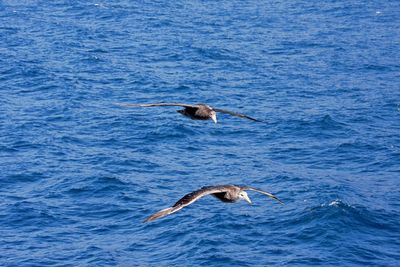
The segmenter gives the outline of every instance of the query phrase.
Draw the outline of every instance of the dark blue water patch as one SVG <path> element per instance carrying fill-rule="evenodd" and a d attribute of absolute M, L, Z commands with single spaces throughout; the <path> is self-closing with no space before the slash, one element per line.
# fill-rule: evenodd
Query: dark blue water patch
<path fill-rule="evenodd" d="M 251 1 L 144 3 L 41 3 L 8 1 L 0 3 L 0 70 L 2 86 L 0 93 L 0 234 L 0 264 L 6 266 L 64 266 L 241 265 L 245 266 L 304 265 L 357 265 L 397 266 L 400 260 L 398 221 L 399 207 L 398 192 L 399 154 L 397 73 L 399 58 L 396 47 L 399 6 L 394 2 L 352 2 L 310 3 L 305 1 L 262 3 Z M 252 191 L 253 206 L 241 202 L 227 206 L 207 196 L 176 213 L 149 224 L 141 223 L 147 216 L 174 203 L 185 194 L 202 186 L 221 183 L 248 184 L 273 192 L 286 203 L 282 205 Z M 219 113 L 219 123 L 190 120 L 177 114 L 174 109 L 126 109 L 114 106 L 114 102 L 150 103 L 167 102 L 203 103 L 240 112 L 265 120 L 267 124 L 257 124 Z"/>
<path fill-rule="evenodd" d="M 47 175 L 43 173 L 37 172 L 29 172 L 27 171 L 18 173 L 18 171 L 14 170 L 16 173 L 13 175 L 11 175 L 6 178 L 2 179 L 1 183 L 4 186 L 8 184 L 11 186 L 16 184 L 20 185 L 22 183 L 31 183 L 43 179 L 48 176 Z M 26 166 L 28 166 L 32 163 L 26 163 Z"/>
<path fill-rule="evenodd" d="M 346 134 L 348 137 L 352 132 L 350 127 L 346 127 L 347 125 L 338 121 L 334 120 L 331 116 L 325 115 L 324 117 L 315 119 L 314 121 L 294 121 L 293 123 L 294 127 L 293 131 L 299 133 L 303 133 L 314 137 L 316 136 L 320 138 L 324 138 L 335 137 L 342 134 Z"/>
<path fill-rule="evenodd" d="M 292 240 L 296 239 L 306 247 L 313 247 L 313 250 L 319 251 L 329 247 L 333 248 L 329 253 L 332 259 L 344 251 L 351 251 L 352 247 L 362 250 L 362 246 L 367 246 L 372 244 L 377 245 L 381 242 L 380 236 L 390 236 L 393 230 L 390 226 L 392 222 L 389 221 L 385 218 L 381 218 L 381 213 L 378 211 L 372 211 L 360 206 L 350 206 L 339 200 L 335 200 L 331 202 L 308 210 L 303 210 L 297 219 L 297 222 L 283 222 L 288 236 Z M 359 242 L 346 242 L 351 239 L 355 236 L 361 236 L 368 235 L 371 227 L 380 232 L 380 235 L 367 241 Z M 379 261 L 387 257 L 391 257 L 392 252 L 381 251 L 373 256 L 366 251 L 364 252 L 370 256 L 369 261 Z M 284 241 L 281 237 L 276 240 L 270 240 L 275 246 L 282 246 Z M 319 240 L 319 247 L 314 247 L 312 240 Z M 334 245 L 338 243 L 342 243 L 342 249 Z M 289 230 L 296 224 L 296 231 Z M 301 261 L 302 256 L 293 262 Z M 368 260 L 361 260 L 362 256 L 359 260 L 364 262 L 368 262 Z M 303 227 L 303 223 L 308 227 Z M 316 258 L 321 258 L 317 255 Z M 310 254 L 317 254 L 311 252 Z M 353 258 L 354 255 L 349 257 Z"/>
<path fill-rule="evenodd" d="M 21 200 L 13 204 L 7 204 L 2 210 L 7 212 L 5 215 L 2 211 L 2 226 L 4 230 L 7 229 L 11 230 L 16 228 L 26 229 L 23 231 L 29 231 L 39 233 L 41 227 L 57 228 L 72 221 L 66 217 L 63 223 L 60 217 L 65 217 L 60 214 L 60 208 L 50 206 L 43 202 L 25 200 Z"/>
<path fill-rule="evenodd" d="M 235 61 L 240 61 L 240 58 L 236 57 L 233 56 L 231 51 L 227 50 L 228 49 L 208 48 L 209 49 L 201 48 L 195 48 L 196 52 L 200 55 L 200 58 L 205 58 L 203 57 L 210 59 L 214 61 L 216 60 Z"/>
<path fill-rule="evenodd" d="M 319 219 L 325 223 L 331 221 L 337 225 L 336 229 L 342 228 L 346 231 L 356 228 L 361 232 L 364 226 L 365 229 L 375 228 L 380 230 L 389 232 L 393 230 L 389 224 L 384 223 L 385 219 L 377 212 L 371 212 L 363 207 L 354 207 L 345 204 L 339 200 L 335 200 L 327 204 L 323 204 L 318 207 L 312 208 L 306 211 L 304 216 L 298 218 L 298 221 L 307 225 L 311 222 L 318 224 Z M 303 240 L 313 237 L 321 236 L 322 233 L 326 233 L 324 229 L 320 229 L 321 233 L 304 229 L 300 232 L 296 234 L 304 235 L 304 238 L 300 239 Z M 314 227 L 310 227 L 310 229 L 314 229 Z"/>
<path fill-rule="evenodd" d="M 342 154 L 346 154 L 350 151 L 356 152 L 359 151 L 359 152 L 369 150 L 374 150 L 374 151 L 378 150 L 378 147 L 374 144 L 370 143 L 366 143 L 361 140 L 355 140 L 357 141 L 346 143 L 341 144 L 337 147 L 336 151 L 339 155 Z"/>
<path fill-rule="evenodd" d="M 304 114 L 299 114 L 292 117 L 296 118 L 290 118 L 284 123 L 280 120 L 278 131 L 273 134 L 277 137 L 281 137 L 278 135 L 283 133 L 290 132 L 296 135 L 305 135 L 302 137 L 309 137 L 313 138 L 315 137 L 323 139 L 330 138 L 334 138 L 343 135 L 350 136 L 355 133 L 353 129 L 346 123 L 339 120 L 334 119 L 329 115 L 314 117 L 305 119 L 303 118 Z M 271 122 L 273 126 L 273 124 L 277 124 L 279 122 Z M 280 127 L 282 126 L 286 128 Z"/>

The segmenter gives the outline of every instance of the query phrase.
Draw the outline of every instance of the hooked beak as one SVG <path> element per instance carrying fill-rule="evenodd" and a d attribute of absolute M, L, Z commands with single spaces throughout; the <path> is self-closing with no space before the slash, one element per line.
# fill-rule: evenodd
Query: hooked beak
<path fill-rule="evenodd" d="M 212 113 L 214 114 L 211 114 L 211 119 L 215 122 L 213 123 L 217 123 L 217 120 L 216 113 Z"/>
<path fill-rule="evenodd" d="M 252 201 L 250 199 L 247 195 L 244 195 L 243 198 L 250 204 L 252 204 Z"/>

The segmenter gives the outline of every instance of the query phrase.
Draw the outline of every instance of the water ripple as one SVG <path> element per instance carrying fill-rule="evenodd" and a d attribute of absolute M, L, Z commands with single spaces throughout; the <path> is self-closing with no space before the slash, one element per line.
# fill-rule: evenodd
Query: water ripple
<path fill-rule="evenodd" d="M 398 4 L 394 1 L 356 2 L 248 1 L 93 2 L 75 1 L 70 2 L 0 1 L 0 168 L 0 266 L 7 266 L 266 266 L 285 265 L 398 266 L 400 261 L 399 202 L 400 144 L 398 72 L 400 60 L 398 50 Z M 174 203 L 185 194 L 204 186 L 214 184 L 235 184 L 256 186 L 276 194 L 286 205 L 281 205 L 255 192 L 249 192 L 253 205 L 242 202 L 230 205 L 205 197 L 176 213 L 151 223 L 142 223 L 147 216 Z M 220 113 L 218 123 L 191 120 L 176 113 L 176 108 L 122 108 L 115 102 L 147 103 L 158 102 L 204 103 L 261 118 L 266 123 L 257 123 Z"/>

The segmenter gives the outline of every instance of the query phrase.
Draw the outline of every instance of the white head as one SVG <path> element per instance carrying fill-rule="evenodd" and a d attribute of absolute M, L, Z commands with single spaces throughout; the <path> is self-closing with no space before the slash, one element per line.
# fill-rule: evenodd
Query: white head
<path fill-rule="evenodd" d="M 213 123 L 217 123 L 217 119 L 216 112 L 213 110 L 212 109 L 210 116 L 210 118 L 215 122 Z"/>
<path fill-rule="evenodd" d="M 252 203 L 249 197 L 248 198 L 248 194 L 244 191 L 241 191 L 239 194 L 239 198 L 242 199 L 243 199 L 249 203 L 249 204 L 253 204 Z"/>

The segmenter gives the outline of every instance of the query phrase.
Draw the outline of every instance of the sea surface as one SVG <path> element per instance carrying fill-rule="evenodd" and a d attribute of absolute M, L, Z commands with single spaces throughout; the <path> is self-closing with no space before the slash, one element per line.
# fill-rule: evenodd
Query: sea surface
<path fill-rule="evenodd" d="M 400 2 L 348 0 L 326 1 L 238 1 L 234 0 L 208 1 L 9 1 L 0 1 L 0 266 L 335 266 L 400 266 Z M 249 192 L 253 206 L 243 201 L 225 205 L 209 195 L 174 214 L 150 223 L 142 223 L 146 217 L 173 204 L 184 195 L 203 186 L 219 184 L 251 185 L 276 194 L 286 205 L 280 204 L 256 192 Z M 246 114 L 264 121 L 260 123 L 218 113 L 218 122 L 190 120 L 177 113 L 178 107 L 160 107 L 144 108 L 117 106 L 117 102 L 130 103 L 149 103 L 168 102 L 201 103 Z"/>

